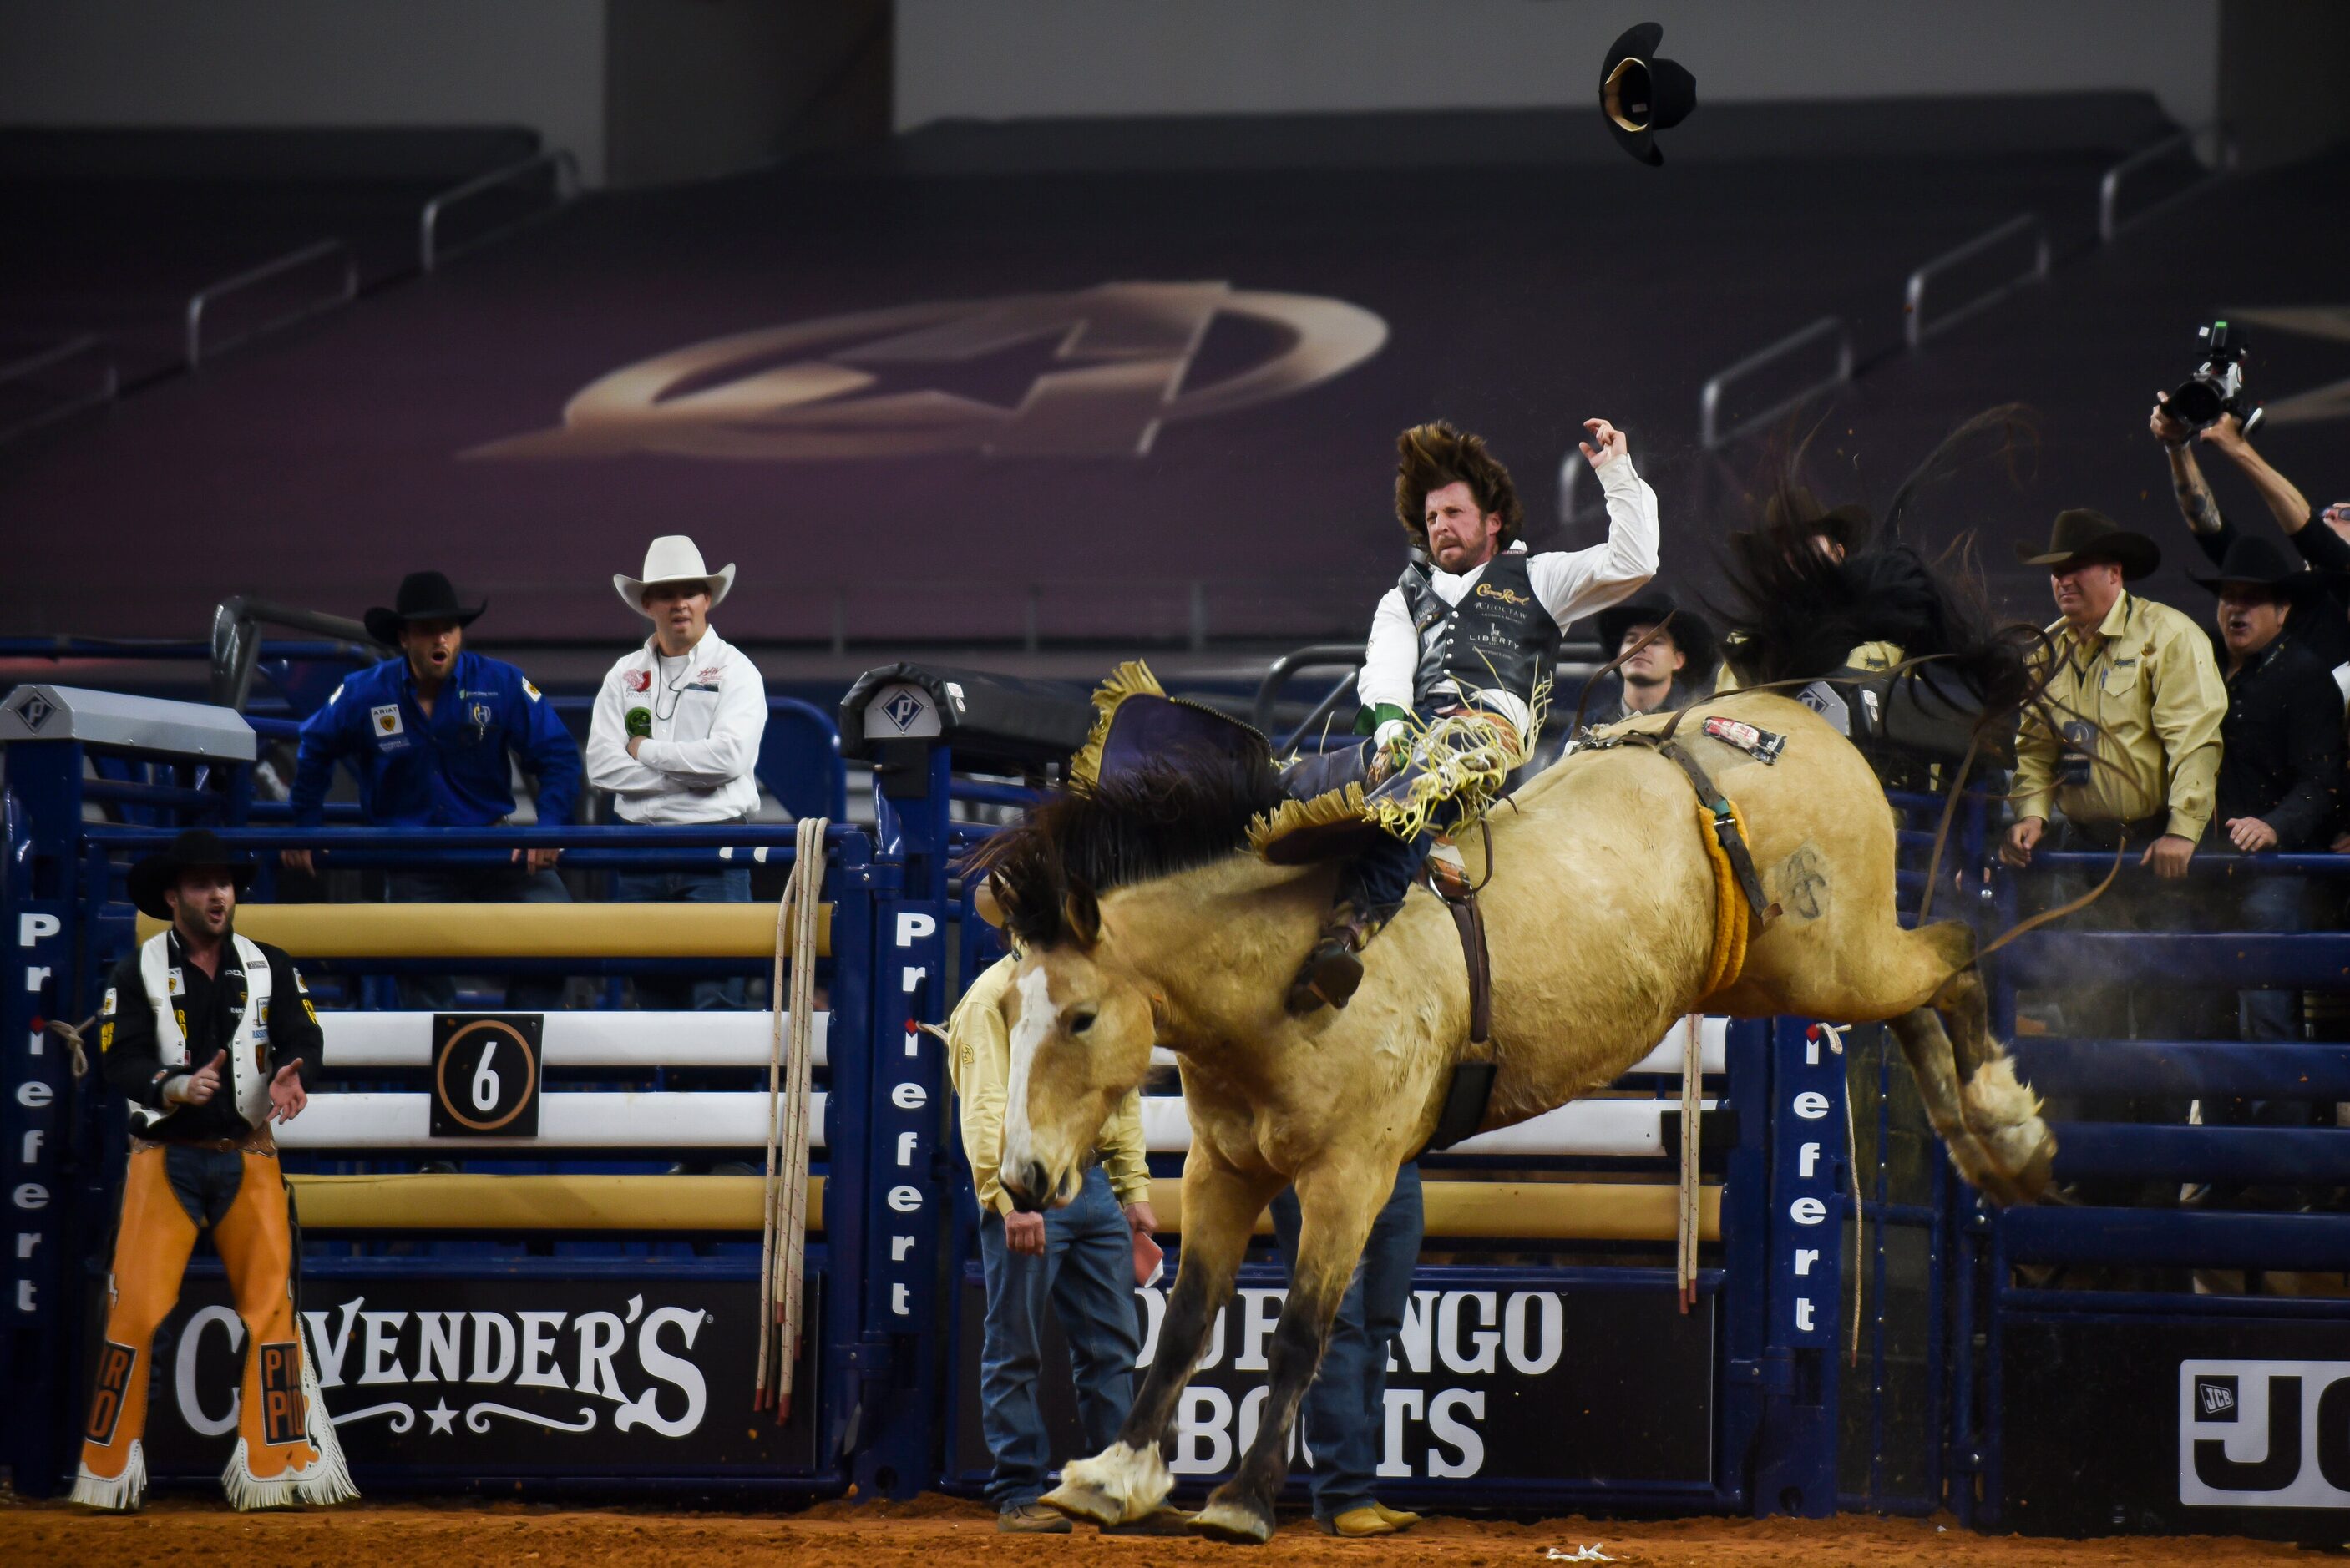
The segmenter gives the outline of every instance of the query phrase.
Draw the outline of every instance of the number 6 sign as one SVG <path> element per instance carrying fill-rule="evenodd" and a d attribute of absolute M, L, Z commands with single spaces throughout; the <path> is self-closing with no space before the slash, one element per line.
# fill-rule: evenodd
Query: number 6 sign
<path fill-rule="evenodd" d="M 539 1131 L 539 1070 L 542 1016 L 519 1014 L 435 1014 L 430 1134 L 435 1137 L 488 1137 L 534 1138 Z"/>

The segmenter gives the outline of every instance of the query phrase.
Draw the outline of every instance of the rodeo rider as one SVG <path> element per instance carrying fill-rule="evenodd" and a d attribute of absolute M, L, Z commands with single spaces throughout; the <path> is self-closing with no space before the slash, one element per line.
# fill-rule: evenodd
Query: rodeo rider
<path fill-rule="evenodd" d="M 304 1079 L 320 1069 L 323 1038 L 302 978 L 284 950 L 244 937 L 233 929 L 237 897 L 255 875 L 208 831 L 195 828 L 132 867 L 127 882 L 139 909 L 171 924 L 116 965 L 101 1005 L 99 1046 L 104 1081 L 131 1102 L 131 1138 L 109 1282 L 109 1309 L 73 1502 L 126 1512 L 141 1506 L 148 1480 L 142 1449 L 155 1330 L 172 1309 L 200 1229 L 209 1228 L 226 1268 L 247 1341 L 237 1409 L 237 1442 L 223 1476 L 228 1501 L 238 1510 L 341 1501 L 356 1496 L 308 1366 L 293 1288 L 298 1258 L 292 1206 L 271 1132 L 273 1120 L 293 1120 L 307 1103 Z"/>

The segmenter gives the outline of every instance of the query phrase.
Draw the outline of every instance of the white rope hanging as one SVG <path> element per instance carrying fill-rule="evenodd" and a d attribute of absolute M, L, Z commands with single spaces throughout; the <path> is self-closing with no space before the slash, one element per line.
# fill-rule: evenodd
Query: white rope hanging
<path fill-rule="evenodd" d="M 1693 1013 L 1685 1019 L 1680 1080 L 1680 1130 L 1677 1227 L 1676 1275 L 1679 1310 L 1686 1314 L 1695 1303 L 1701 1210 L 1700 1128 L 1702 1018 Z"/>
<path fill-rule="evenodd" d="M 1862 1193 L 1856 1117 L 1848 1082 L 1844 1102 L 1847 1134 L 1847 1168 L 1852 1190 L 1855 1229 L 1853 1266 L 1854 1290 L 1848 1357 L 1848 1366 L 1858 1365 L 1866 1274 L 1865 1208 Z M 1815 1026 L 1838 1058 L 1846 1057 L 1846 1037 L 1853 1026 L 1822 1023 Z"/>
<path fill-rule="evenodd" d="M 754 1376 L 754 1409 L 764 1407 L 772 1398 L 778 1424 L 788 1418 L 802 1324 L 816 977 L 827 819 L 805 817 L 798 822 L 793 868 L 778 909 L 771 986 L 772 1018 L 757 1365 Z"/>

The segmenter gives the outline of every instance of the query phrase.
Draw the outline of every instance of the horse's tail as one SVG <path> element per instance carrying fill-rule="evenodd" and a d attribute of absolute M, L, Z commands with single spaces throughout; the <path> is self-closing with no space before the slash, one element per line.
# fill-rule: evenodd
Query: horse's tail
<path fill-rule="evenodd" d="M 1943 675 L 1955 677 L 1980 703 L 1986 724 L 2004 727 L 2036 693 L 2041 679 L 2035 656 L 2044 638 L 2035 628 L 1999 623 L 1964 537 L 1936 561 L 1905 542 L 1867 548 L 1837 559 L 1819 547 L 1800 524 L 1775 524 L 1731 536 L 1726 566 L 1729 602 L 1719 607 L 1728 632 L 1725 648 L 1746 685 L 1820 678 L 1846 666 L 1852 649 L 1873 641 L 1897 644 L 1908 660 L 1931 657 Z"/>

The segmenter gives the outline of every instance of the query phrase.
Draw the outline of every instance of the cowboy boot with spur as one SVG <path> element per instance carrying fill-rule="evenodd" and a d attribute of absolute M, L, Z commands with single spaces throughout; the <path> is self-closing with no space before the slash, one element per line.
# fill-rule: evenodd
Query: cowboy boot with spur
<path fill-rule="evenodd" d="M 1353 904 L 1342 901 L 1334 908 L 1287 992 L 1286 1006 L 1293 1015 L 1305 1015 L 1322 1006 L 1344 1009 L 1360 984 L 1364 971 L 1360 952 L 1384 923 L 1357 913 Z"/>

